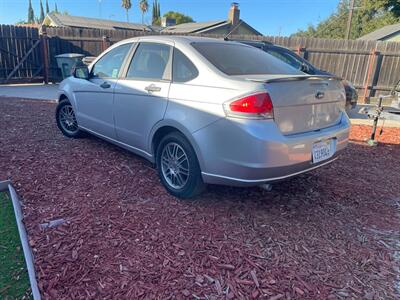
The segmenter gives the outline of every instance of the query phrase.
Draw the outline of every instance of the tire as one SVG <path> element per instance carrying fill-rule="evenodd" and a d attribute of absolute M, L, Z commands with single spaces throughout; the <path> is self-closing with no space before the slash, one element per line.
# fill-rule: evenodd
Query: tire
<path fill-rule="evenodd" d="M 200 167 L 194 150 L 187 139 L 180 132 L 173 132 L 163 137 L 160 142 L 156 152 L 156 162 L 159 176 L 162 183 L 169 193 L 178 198 L 186 199 L 195 197 L 201 194 L 205 189 L 205 185 L 202 180 Z"/>
<path fill-rule="evenodd" d="M 73 138 L 77 138 L 82 137 L 83 133 L 79 128 L 78 125 L 73 108 L 71 104 L 68 99 L 62 99 L 58 104 L 56 110 L 56 120 L 57 126 L 60 130 L 66 137 Z"/>

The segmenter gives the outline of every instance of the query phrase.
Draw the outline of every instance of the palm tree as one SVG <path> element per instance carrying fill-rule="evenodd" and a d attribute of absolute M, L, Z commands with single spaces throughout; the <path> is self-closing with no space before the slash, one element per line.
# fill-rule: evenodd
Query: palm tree
<path fill-rule="evenodd" d="M 140 0 L 139 5 L 140 9 L 142 12 L 142 24 L 144 24 L 144 15 L 148 10 L 148 4 L 147 0 Z"/>
<path fill-rule="evenodd" d="M 129 0 L 122 0 L 122 7 L 126 10 L 127 22 L 129 22 L 129 17 L 128 12 L 132 5 L 131 6 L 131 1 Z"/>

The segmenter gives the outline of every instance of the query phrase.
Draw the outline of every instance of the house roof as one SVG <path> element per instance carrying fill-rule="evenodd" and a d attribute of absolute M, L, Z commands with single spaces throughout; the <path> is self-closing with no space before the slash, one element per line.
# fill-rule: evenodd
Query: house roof
<path fill-rule="evenodd" d="M 185 23 L 177 25 L 167 27 L 162 30 L 162 32 L 173 33 L 180 33 L 182 34 L 187 33 L 206 33 L 207 31 L 216 29 L 222 27 L 227 26 L 231 26 L 230 22 L 226 20 L 218 20 L 220 21 L 199 22 L 195 22 Z M 260 33 L 244 21 L 240 19 L 241 25 L 242 25 L 247 27 L 256 33 L 256 34 L 261 35 L 261 33 Z"/>
<path fill-rule="evenodd" d="M 168 32 L 173 33 L 171 32 L 178 33 L 194 33 L 215 27 L 222 24 L 226 24 L 229 23 L 225 20 L 218 20 L 220 21 L 199 22 L 195 22 L 185 23 L 177 25 L 167 27 L 162 30 L 164 32 Z"/>
<path fill-rule="evenodd" d="M 398 24 L 389 25 L 381 28 L 377 30 L 367 34 L 357 39 L 362 40 L 382 40 L 391 36 L 397 33 L 400 33 L 400 23 L 396 23 Z"/>
<path fill-rule="evenodd" d="M 53 12 L 47 15 L 45 20 L 46 21 L 47 17 L 51 22 L 50 26 L 63 27 L 71 27 L 90 28 L 94 28 L 110 30 L 121 29 L 141 31 L 152 31 L 146 25 L 133 23 L 123 22 L 101 19 L 92 18 L 66 15 Z"/>

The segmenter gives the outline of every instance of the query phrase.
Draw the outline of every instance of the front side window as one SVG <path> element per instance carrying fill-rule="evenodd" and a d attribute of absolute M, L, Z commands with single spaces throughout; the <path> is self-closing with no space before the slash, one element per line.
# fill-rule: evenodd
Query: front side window
<path fill-rule="evenodd" d="M 117 47 L 111 50 L 98 60 L 94 66 L 92 70 L 92 76 L 98 78 L 118 78 L 118 75 L 122 66 L 122 64 L 126 56 L 132 45 L 130 42 L 129 44 L 125 44 Z"/>
<path fill-rule="evenodd" d="M 174 50 L 173 59 L 173 82 L 186 82 L 191 80 L 197 77 L 198 75 L 198 71 L 197 69 L 191 61 L 179 50 L 175 48 Z"/>
<path fill-rule="evenodd" d="M 155 43 L 140 43 L 135 53 L 128 70 L 127 74 L 127 78 L 148 79 L 160 80 L 164 79 L 168 79 L 169 76 L 167 67 L 170 56 L 171 47 L 167 45 Z"/>
<path fill-rule="evenodd" d="M 301 75 L 304 74 L 287 64 L 263 51 L 254 47 L 241 44 L 226 42 L 227 43 L 215 42 L 201 42 L 199 43 L 192 43 L 192 46 L 210 62 L 222 72 L 228 75 L 246 75 L 269 74 L 278 74 Z"/>

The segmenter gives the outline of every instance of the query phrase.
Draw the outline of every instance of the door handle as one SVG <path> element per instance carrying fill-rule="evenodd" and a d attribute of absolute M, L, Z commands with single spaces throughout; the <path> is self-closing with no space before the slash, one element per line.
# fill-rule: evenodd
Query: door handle
<path fill-rule="evenodd" d="M 146 87 L 145 88 L 146 91 L 151 92 L 157 92 L 161 91 L 161 87 L 157 87 L 156 85 L 152 84 Z"/>
<path fill-rule="evenodd" d="M 108 82 L 104 82 L 99 86 L 104 89 L 112 87 L 111 86 Z"/>

